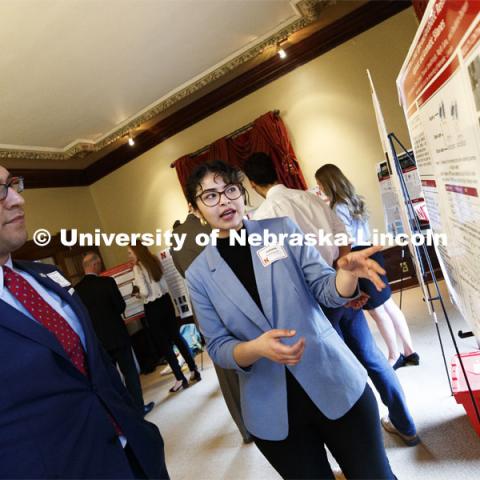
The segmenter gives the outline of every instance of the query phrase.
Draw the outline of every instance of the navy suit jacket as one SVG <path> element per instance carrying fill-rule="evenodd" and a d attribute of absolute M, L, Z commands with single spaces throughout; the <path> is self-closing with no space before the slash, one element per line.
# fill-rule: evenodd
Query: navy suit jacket
<path fill-rule="evenodd" d="M 144 472 L 151 478 L 167 478 L 163 449 L 163 441 L 156 426 L 144 420 L 141 412 L 136 409 L 116 370 L 95 336 L 87 311 L 76 293 L 69 287 L 62 287 L 45 275 L 57 269 L 52 266 L 28 262 L 14 262 L 14 267 L 26 271 L 48 290 L 54 292 L 70 305 L 80 320 L 85 334 L 89 378 L 76 369 L 54 336 L 45 328 L 0 299 L 0 478 L 132 478 L 132 473 L 125 454 L 116 435 L 109 413 L 115 418 Z"/>

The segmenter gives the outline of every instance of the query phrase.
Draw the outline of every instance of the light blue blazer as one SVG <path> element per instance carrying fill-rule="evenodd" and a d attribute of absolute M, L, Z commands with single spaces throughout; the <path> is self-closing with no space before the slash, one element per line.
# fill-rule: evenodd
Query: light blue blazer
<path fill-rule="evenodd" d="M 264 267 L 257 253 L 263 246 L 251 248 L 254 271 L 264 314 L 259 308 L 214 246 L 208 245 L 185 272 L 192 302 L 212 360 L 221 367 L 236 370 L 239 374 L 242 415 L 247 428 L 254 436 L 269 440 L 283 440 L 288 434 L 287 393 L 285 367 L 290 371 L 322 413 L 332 420 L 344 415 L 362 395 L 366 385 L 366 372 L 336 332 L 320 308 L 319 302 L 331 307 L 340 307 L 349 300 L 339 296 L 335 284 L 335 271 L 327 265 L 314 247 L 284 244 L 288 256 Z M 306 340 L 304 355 L 298 365 L 286 367 L 265 358 L 260 359 L 247 369 L 239 367 L 233 357 L 233 349 L 237 344 L 254 339 L 265 332 L 275 328 L 297 330 L 297 336 L 282 342 L 293 345 L 302 335 Z M 301 233 L 300 229 L 287 217 L 256 221 L 244 221 L 247 233 L 263 233 L 264 228 L 273 233 Z"/>

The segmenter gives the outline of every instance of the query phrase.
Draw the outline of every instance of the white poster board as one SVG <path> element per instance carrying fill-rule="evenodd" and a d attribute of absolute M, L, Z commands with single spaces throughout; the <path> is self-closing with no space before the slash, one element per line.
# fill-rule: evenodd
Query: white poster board
<path fill-rule="evenodd" d="M 472 0 L 430 0 L 412 45 L 397 80 L 402 105 L 405 113 L 424 193 L 431 226 L 434 232 L 447 233 L 449 242 L 447 247 L 437 247 L 437 254 L 452 298 L 469 324 L 479 340 L 480 336 L 480 301 L 478 276 L 480 271 L 480 125 L 480 2 Z"/>
<path fill-rule="evenodd" d="M 376 168 L 376 172 L 379 183 L 384 213 L 384 217 L 386 229 L 386 232 L 395 235 L 400 233 L 404 233 L 403 224 L 400 216 L 398 198 L 393 186 L 390 172 L 387 161 L 377 163 Z"/>
<path fill-rule="evenodd" d="M 105 271 L 100 275 L 105 276 L 111 276 L 116 282 L 120 292 L 126 304 L 126 308 L 124 314 L 127 323 L 131 323 L 139 319 L 144 316 L 144 308 L 143 301 L 132 295 L 132 293 L 134 282 L 134 277 L 132 267 L 130 263 L 125 263 Z"/>
<path fill-rule="evenodd" d="M 167 284 L 174 304 L 177 316 L 183 319 L 192 316 L 193 313 L 185 281 L 176 268 L 171 255 L 169 249 L 165 249 L 158 254 L 158 258 L 160 259 Z"/>
<path fill-rule="evenodd" d="M 369 69 L 367 73 L 370 83 L 372 98 L 379 134 L 386 160 L 390 163 L 391 169 L 391 177 L 390 175 L 392 190 L 391 192 L 392 202 L 394 197 L 398 206 L 398 211 L 401 220 L 403 231 L 412 239 L 413 233 L 410 224 L 406 204 L 406 200 L 403 195 L 399 176 L 397 171 L 394 167 L 394 153 L 388 138 L 388 133 L 380 105 Z M 418 255 L 416 249 L 409 243 L 408 245 L 418 282 L 422 289 L 424 298 L 429 299 L 429 294 L 422 275 L 423 269 L 421 265 L 421 260 Z M 429 301 L 425 301 L 430 314 L 432 313 L 431 305 Z"/>

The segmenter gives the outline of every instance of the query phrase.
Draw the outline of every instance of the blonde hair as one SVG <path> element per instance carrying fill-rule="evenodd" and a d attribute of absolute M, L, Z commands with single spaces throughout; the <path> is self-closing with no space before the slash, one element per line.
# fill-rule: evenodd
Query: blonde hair
<path fill-rule="evenodd" d="M 316 180 L 322 187 L 326 196 L 329 198 L 331 208 L 334 209 L 337 204 L 342 203 L 346 205 L 352 217 L 363 221 L 368 218 L 367 208 L 362 196 L 357 194 L 354 186 L 337 166 L 332 164 L 325 164 L 316 171 L 315 176 Z"/>
<path fill-rule="evenodd" d="M 135 245 L 130 245 L 130 248 L 134 253 L 138 260 L 143 266 L 147 271 L 152 279 L 157 282 L 160 280 L 163 275 L 163 270 L 159 259 L 150 252 L 147 247 L 141 244 Z"/>

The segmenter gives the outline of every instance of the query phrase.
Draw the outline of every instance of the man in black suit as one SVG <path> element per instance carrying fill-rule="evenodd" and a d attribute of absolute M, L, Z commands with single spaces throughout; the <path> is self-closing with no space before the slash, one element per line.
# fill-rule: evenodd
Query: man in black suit
<path fill-rule="evenodd" d="M 130 338 L 122 316 L 126 306 L 125 302 L 113 278 L 98 276 L 102 269 L 102 262 L 98 254 L 89 251 L 83 258 L 83 265 L 85 276 L 76 286 L 76 290 L 89 312 L 96 335 L 114 363 L 118 365 L 124 377 L 126 386 L 139 408 L 143 409 L 144 416 L 154 408 L 154 402 L 144 405 L 141 385 L 132 352 Z"/>

